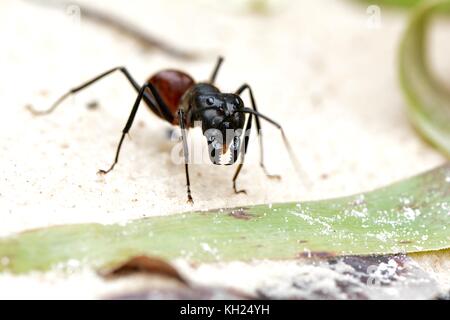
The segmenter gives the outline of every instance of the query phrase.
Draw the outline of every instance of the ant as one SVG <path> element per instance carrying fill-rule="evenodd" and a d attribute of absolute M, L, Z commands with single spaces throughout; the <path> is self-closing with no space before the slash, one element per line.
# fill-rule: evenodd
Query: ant
<path fill-rule="evenodd" d="M 207 140 L 210 159 L 213 164 L 218 165 L 223 164 L 222 155 L 229 153 L 230 159 L 225 165 L 233 165 L 241 154 L 241 160 L 232 179 L 235 194 L 247 192 L 243 190 L 237 190 L 236 181 L 243 166 L 245 155 L 247 151 L 252 122 L 254 116 L 260 144 L 260 165 L 268 177 L 280 179 L 279 176 L 269 174 L 265 168 L 263 154 L 263 145 L 260 118 L 280 129 L 284 143 L 294 164 L 297 168 L 296 159 L 281 126 L 277 122 L 258 112 L 252 89 L 248 84 L 243 84 L 233 93 L 222 93 L 214 84 L 223 60 L 220 56 L 208 82 L 195 82 L 193 78 L 182 71 L 170 69 L 163 70 L 155 74 L 142 86 L 137 83 L 125 67 L 117 67 L 103 73 L 83 84 L 70 90 L 56 101 L 48 110 L 40 111 L 28 108 L 35 115 L 43 115 L 50 114 L 68 97 L 86 88 L 105 77 L 117 71 L 122 73 L 138 93 L 137 99 L 134 104 L 119 141 L 114 160 L 109 169 L 97 171 L 101 174 L 106 174 L 113 170 L 118 161 L 121 148 L 125 137 L 130 130 L 142 99 L 154 114 L 173 125 L 180 127 L 182 135 L 188 203 L 194 203 L 191 194 L 188 162 L 189 154 L 186 133 L 186 128 L 194 128 L 194 121 L 201 121 L 203 133 Z M 252 108 L 246 108 L 240 96 L 246 90 L 248 90 Z M 244 134 L 244 143 L 240 143 Z M 245 133 L 241 133 L 245 125 Z M 229 135 L 229 130 L 235 134 Z"/>

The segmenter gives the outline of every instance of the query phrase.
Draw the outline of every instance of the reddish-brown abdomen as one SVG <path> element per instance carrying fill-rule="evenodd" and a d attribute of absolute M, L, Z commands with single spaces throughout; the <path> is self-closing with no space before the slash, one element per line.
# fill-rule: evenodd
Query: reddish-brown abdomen
<path fill-rule="evenodd" d="M 177 113 L 181 99 L 184 94 L 189 88 L 195 84 L 195 81 L 187 74 L 183 72 L 175 70 L 164 70 L 157 73 L 147 81 L 154 85 L 160 96 L 167 106 L 174 117 L 173 123 L 176 124 L 177 122 Z"/>

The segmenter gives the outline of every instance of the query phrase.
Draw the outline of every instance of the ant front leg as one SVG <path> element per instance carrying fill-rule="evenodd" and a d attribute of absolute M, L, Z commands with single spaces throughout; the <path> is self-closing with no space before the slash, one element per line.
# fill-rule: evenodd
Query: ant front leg
<path fill-rule="evenodd" d="M 262 168 L 267 177 L 273 179 L 280 179 L 282 178 L 278 175 L 274 175 L 270 174 L 269 173 L 266 168 L 264 162 L 264 157 L 263 138 L 261 128 L 260 120 L 258 116 L 255 116 L 255 119 L 258 136 L 259 140 L 260 150 L 260 165 Z M 255 99 L 251 88 L 248 84 L 243 84 L 236 92 L 237 95 L 240 95 L 247 89 L 249 92 L 252 108 L 257 112 L 258 112 Z"/>
<path fill-rule="evenodd" d="M 179 123 L 182 135 L 183 149 L 185 165 L 186 183 L 187 191 L 187 195 L 188 199 L 187 202 L 193 204 L 193 199 L 191 195 L 190 182 L 189 173 L 189 169 L 188 165 L 189 161 L 189 153 L 187 139 L 185 123 L 186 119 L 185 118 L 184 113 L 181 109 L 178 111 Z"/>
<path fill-rule="evenodd" d="M 235 193 L 238 194 L 240 193 L 247 194 L 246 190 L 242 189 L 243 190 L 237 190 L 236 183 L 237 179 L 244 164 L 245 156 L 247 151 L 252 125 L 252 114 L 250 114 L 247 120 L 247 122 L 245 130 L 243 134 L 244 134 L 244 143 L 241 145 L 240 152 L 241 159 L 233 178 L 233 188 Z"/>
<path fill-rule="evenodd" d="M 152 84 L 147 83 L 140 88 L 138 96 L 135 102 L 126 124 L 124 128 L 117 148 L 115 157 L 113 163 L 108 170 L 99 170 L 98 173 L 101 174 L 106 174 L 113 170 L 115 166 L 118 162 L 121 149 L 125 136 L 129 132 L 131 128 L 139 107 L 142 99 L 146 96 L 146 89 L 150 89 L 158 104 L 159 109 L 165 111 L 162 113 L 166 112 L 170 113 L 168 108 L 160 97 L 159 94 Z"/>

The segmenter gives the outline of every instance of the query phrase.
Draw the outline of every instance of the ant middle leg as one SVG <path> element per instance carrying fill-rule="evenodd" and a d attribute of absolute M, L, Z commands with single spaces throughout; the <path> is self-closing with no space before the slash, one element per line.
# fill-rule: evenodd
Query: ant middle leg
<path fill-rule="evenodd" d="M 188 199 L 187 202 L 193 204 L 193 199 L 191 195 L 190 183 L 189 172 L 189 153 L 187 140 L 186 131 L 186 119 L 183 111 L 181 109 L 178 111 L 179 123 L 180 127 L 182 136 L 183 149 L 185 165 L 186 182 L 187 194 Z"/>
<path fill-rule="evenodd" d="M 142 100 L 145 97 L 147 88 L 148 90 L 149 88 L 158 103 L 159 110 L 162 110 L 162 114 L 166 113 L 170 113 L 170 111 L 161 98 L 158 92 L 154 86 L 149 83 L 147 83 L 139 89 L 139 93 L 133 107 L 126 124 L 123 130 L 122 129 L 122 134 L 117 148 L 115 157 L 113 163 L 108 170 L 99 170 L 98 173 L 101 174 L 106 174 L 113 170 L 115 166 L 118 162 L 121 149 L 125 136 L 127 135 L 131 128 L 139 107 Z"/>
<path fill-rule="evenodd" d="M 259 140 L 260 150 L 260 165 L 267 177 L 273 179 L 280 179 L 282 178 L 278 175 L 273 175 L 268 172 L 265 166 L 264 161 L 264 157 L 263 136 L 262 134 L 260 120 L 258 116 L 255 116 L 255 119 L 258 136 Z M 240 95 L 246 90 L 250 91 L 249 92 L 252 108 L 257 112 L 258 112 L 256 103 L 251 87 L 247 84 L 243 84 L 235 93 L 238 95 Z"/>

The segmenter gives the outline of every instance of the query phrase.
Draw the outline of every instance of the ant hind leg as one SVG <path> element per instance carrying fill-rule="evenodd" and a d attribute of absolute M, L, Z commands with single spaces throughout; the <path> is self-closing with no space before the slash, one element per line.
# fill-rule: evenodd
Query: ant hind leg
<path fill-rule="evenodd" d="M 211 75 L 209 82 L 210 84 L 214 85 L 217 75 L 223 62 L 224 58 L 220 56 L 219 56 L 215 67 L 212 74 Z"/>
<path fill-rule="evenodd" d="M 69 97 L 87 88 L 102 79 L 112 74 L 117 71 L 120 71 L 126 78 L 138 94 L 141 88 L 141 87 L 131 75 L 125 67 L 117 67 L 107 71 L 84 83 L 70 90 L 59 98 L 49 109 L 41 111 L 40 110 L 36 110 L 30 106 L 27 107 L 30 112 L 34 115 L 39 116 L 43 115 L 47 115 L 51 113 L 64 101 Z M 145 91 L 143 98 L 152 111 L 160 115 L 164 118 L 170 118 L 170 112 L 168 113 L 161 105 L 158 101 L 154 101 L 156 100 Z"/>
<path fill-rule="evenodd" d="M 134 88 L 139 91 L 140 87 L 127 70 L 126 68 L 122 67 L 116 67 L 105 72 L 88 81 L 77 87 L 73 88 L 59 98 L 49 109 L 41 111 L 35 109 L 28 105 L 28 110 L 35 115 L 46 115 L 52 113 L 65 99 L 74 94 L 86 88 L 107 76 L 117 71 L 122 72 Z"/>

